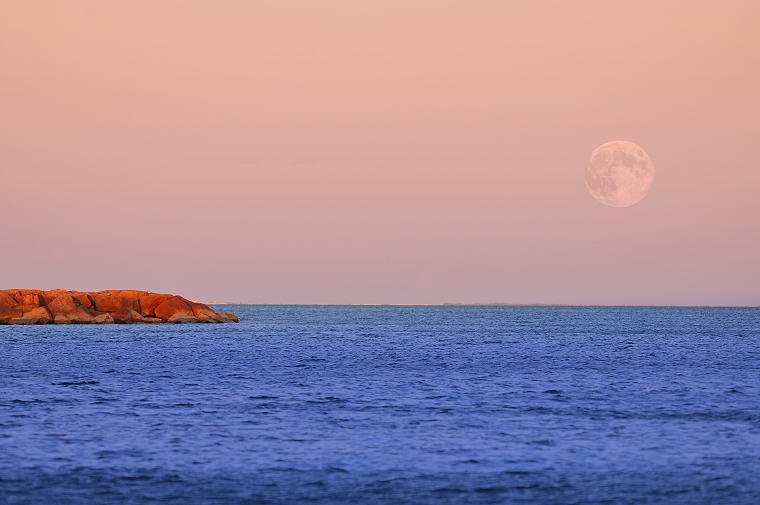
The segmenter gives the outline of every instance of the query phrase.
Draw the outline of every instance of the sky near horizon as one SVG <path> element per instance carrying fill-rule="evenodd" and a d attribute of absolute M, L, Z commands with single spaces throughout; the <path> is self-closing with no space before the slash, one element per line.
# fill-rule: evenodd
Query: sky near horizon
<path fill-rule="evenodd" d="M 760 305 L 760 2 L 752 1 L 348 1 L 52 1 L 0 0 L 0 175 L 3 212 L 0 243 L 0 288 L 135 289 L 178 293 L 195 300 L 258 303 L 500 303 Z M 629 208 L 612 208 L 597 202 L 584 187 L 586 159 L 598 145 L 624 139 L 645 148 L 657 171 L 649 196 Z"/>

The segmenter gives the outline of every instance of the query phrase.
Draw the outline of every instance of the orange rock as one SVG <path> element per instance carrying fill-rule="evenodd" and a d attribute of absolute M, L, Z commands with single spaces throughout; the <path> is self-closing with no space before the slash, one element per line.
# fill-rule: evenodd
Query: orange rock
<path fill-rule="evenodd" d="M 66 317 L 74 324 L 88 324 L 93 322 L 95 316 L 87 309 L 81 306 L 70 312 L 66 313 Z"/>
<path fill-rule="evenodd" d="M 98 311 L 112 313 L 124 309 L 132 309 L 132 300 L 114 295 L 99 293 L 95 293 L 93 299 L 95 307 Z"/>
<path fill-rule="evenodd" d="M 54 318 L 59 315 L 64 316 L 68 313 L 73 311 L 80 306 L 74 297 L 67 293 L 62 293 L 55 297 L 46 307 Z"/>
<path fill-rule="evenodd" d="M 201 322 L 199 319 L 191 315 L 187 315 L 186 313 L 174 313 L 167 321 L 168 323 L 172 323 L 176 324 L 181 323 L 197 323 Z"/>
<path fill-rule="evenodd" d="M 138 311 L 134 310 L 130 310 L 130 316 L 133 324 L 134 323 L 144 323 L 148 322 Z"/>
<path fill-rule="evenodd" d="M 231 314 L 218 314 L 205 304 L 193 302 L 180 296 L 133 290 L 111 290 L 94 293 L 70 291 L 59 289 L 47 291 L 18 289 L 0 291 L 0 324 L 43 324 L 94 323 L 107 324 L 116 322 L 124 324 L 133 323 L 187 322 L 199 323 L 237 321 L 237 317 Z"/>
<path fill-rule="evenodd" d="M 108 313 L 104 313 L 97 316 L 93 318 L 92 323 L 97 324 L 114 324 L 114 320 L 112 316 Z"/>
<path fill-rule="evenodd" d="M 69 293 L 58 294 L 58 296 L 46 307 L 54 318 L 58 316 L 66 317 L 71 323 L 82 324 L 91 323 L 94 317 L 91 312 L 80 305 L 78 299 Z"/>
<path fill-rule="evenodd" d="M 149 292 L 145 291 L 129 290 L 118 290 L 113 292 L 116 296 L 124 297 L 122 298 L 139 299 L 149 295 Z"/>
<path fill-rule="evenodd" d="M 201 322 L 216 323 L 222 322 L 221 318 L 211 308 L 204 304 L 192 302 L 190 304 L 194 316 L 198 318 Z"/>
<path fill-rule="evenodd" d="M 156 307 L 154 312 L 156 316 L 162 319 L 168 320 L 173 316 L 177 314 L 183 314 L 189 317 L 195 318 L 190 305 L 179 297 L 173 296 Z"/>
<path fill-rule="evenodd" d="M 52 323 L 53 319 L 45 307 L 38 307 L 26 312 L 19 318 L 11 319 L 8 324 L 48 324 Z"/>
<path fill-rule="evenodd" d="M 0 306 L 0 324 L 4 325 L 8 324 L 11 320 L 20 318 L 24 315 L 21 311 L 14 308 L 8 307 Z"/>
<path fill-rule="evenodd" d="M 81 306 L 87 309 L 90 309 L 94 307 L 93 301 L 92 300 L 88 293 L 83 293 L 74 291 L 69 293 L 81 304 Z"/>
<path fill-rule="evenodd" d="M 5 307 L 9 308 L 17 306 L 17 302 L 7 291 L 0 291 L 0 307 Z"/>
<path fill-rule="evenodd" d="M 32 294 L 39 295 L 43 294 L 43 290 L 31 289 L 20 289 L 18 290 L 17 290 L 20 294 L 25 295 Z"/>
<path fill-rule="evenodd" d="M 147 296 L 149 293 L 145 291 L 129 290 L 108 290 L 97 293 L 96 295 L 122 299 L 123 307 L 128 307 L 136 311 L 140 312 L 140 306 L 139 299 L 144 296 Z M 104 310 L 108 312 L 113 312 L 110 310 Z"/>
<path fill-rule="evenodd" d="M 39 307 L 40 307 L 42 302 L 39 294 L 31 293 L 24 293 L 20 292 L 14 296 L 17 302 L 15 308 L 23 312 L 27 312 Z"/>
<path fill-rule="evenodd" d="M 239 322 L 239 318 L 233 314 L 225 312 L 218 312 L 218 316 L 226 322 L 233 322 L 237 323 Z"/>
<path fill-rule="evenodd" d="M 12 319 L 6 324 L 11 325 L 31 325 L 36 324 L 36 320 L 29 319 L 22 316 L 23 317 L 15 318 Z"/>
<path fill-rule="evenodd" d="M 128 324 L 132 323 L 132 312 L 133 312 L 131 308 L 122 308 L 113 312 L 109 312 L 109 313 L 113 319 L 114 323 L 119 324 Z"/>
<path fill-rule="evenodd" d="M 156 307 L 168 299 L 172 298 L 172 295 L 151 293 L 139 299 L 140 305 L 140 312 L 143 316 L 150 317 L 154 317 Z"/>
<path fill-rule="evenodd" d="M 203 323 L 220 323 L 225 322 L 216 314 L 210 315 L 203 313 L 199 313 L 196 317 Z"/>
<path fill-rule="evenodd" d="M 43 301 L 42 305 L 46 306 L 56 298 L 56 297 L 66 293 L 67 290 L 59 289 L 44 291 L 39 295 Z"/>
<path fill-rule="evenodd" d="M 138 312 L 129 308 L 125 308 L 109 314 L 113 317 L 115 324 L 120 324 L 141 323 L 146 322 L 144 317 Z"/>

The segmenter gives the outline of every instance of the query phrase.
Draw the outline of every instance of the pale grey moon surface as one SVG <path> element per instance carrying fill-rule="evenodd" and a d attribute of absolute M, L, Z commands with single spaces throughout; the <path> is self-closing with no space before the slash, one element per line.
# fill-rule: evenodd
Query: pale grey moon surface
<path fill-rule="evenodd" d="M 643 148 L 633 143 L 625 141 L 613 141 L 604 144 L 595 149 L 589 157 L 585 172 L 585 183 L 592 196 L 602 203 L 615 207 L 626 207 L 639 202 L 647 195 L 653 183 L 655 170 L 651 160 Z"/>

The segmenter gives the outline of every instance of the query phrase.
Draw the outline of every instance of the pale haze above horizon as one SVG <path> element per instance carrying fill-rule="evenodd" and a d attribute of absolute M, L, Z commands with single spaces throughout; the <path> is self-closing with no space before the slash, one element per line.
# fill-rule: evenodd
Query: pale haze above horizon
<path fill-rule="evenodd" d="M 760 306 L 760 2 L 650 1 L 276 1 L 4 1 L 0 2 L 0 173 L 3 212 L 0 257 L 0 288 L 135 289 L 178 293 L 195 300 L 252 303 L 438 304 L 445 303 L 725 305 Z M 598 146 L 618 139 L 645 148 L 657 172 L 646 198 L 624 209 L 603 205 L 588 193 L 584 180 L 587 158 Z"/>

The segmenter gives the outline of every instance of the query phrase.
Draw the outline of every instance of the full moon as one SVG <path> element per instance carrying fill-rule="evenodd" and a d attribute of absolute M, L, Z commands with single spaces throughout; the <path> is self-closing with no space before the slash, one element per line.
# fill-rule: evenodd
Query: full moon
<path fill-rule="evenodd" d="M 585 180 L 587 188 L 593 197 L 604 204 L 615 207 L 626 207 L 637 203 L 645 197 L 652 185 L 654 178 L 654 167 L 651 160 L 643 148 L 633 143 L 625 141 L 611 141 L 600 146 L 593 151 L 588 160 L 585 172 Z"/>

